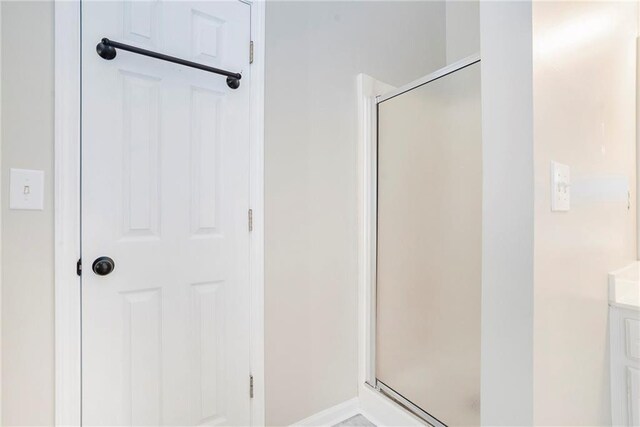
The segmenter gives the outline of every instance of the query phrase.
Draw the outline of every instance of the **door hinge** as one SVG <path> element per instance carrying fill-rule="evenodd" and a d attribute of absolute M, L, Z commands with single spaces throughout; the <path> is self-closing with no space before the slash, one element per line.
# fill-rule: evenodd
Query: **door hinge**
<path fill-rule="evenodd" d="M 249 231 L 253 231 L 253 214 L 252 209 L 249 209 L 248 212 L 248 227 Z"/>
<path fill-rule="evenodd" d="M 249 390 L 250 398 L 253 398 L 254 396 L 254 380 L 252 375 L 250 375 L 250 377 L 249 381 L 250 385 Z"/>
<path fill-rule="evenodd" d="M 82 258 L 78 259 L 76 267 L 76 272 L 78 276 L 81 276 L 82 270 L 82 263 L 81 259 Z"/>
<path fill-rule="evenodd" d="M 250 47 L 249 58 L 250 64 L 252 64 L 254 60 L 254 42 L 252 41 L 250 41 Z"/>

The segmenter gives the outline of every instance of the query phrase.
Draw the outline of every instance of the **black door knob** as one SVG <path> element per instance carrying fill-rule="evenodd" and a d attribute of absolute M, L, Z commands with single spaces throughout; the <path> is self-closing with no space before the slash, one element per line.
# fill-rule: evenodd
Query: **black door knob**
<path fill-rule="evenodd" d="M 94 261 L 92 265 L 92 269 L 94 273 L 101 276 L 105 276 L 109 274 L 114 270 L 115 266 L 115 262 L 111 258 L 106 256 L 103 256 L 98 258 Z"/>

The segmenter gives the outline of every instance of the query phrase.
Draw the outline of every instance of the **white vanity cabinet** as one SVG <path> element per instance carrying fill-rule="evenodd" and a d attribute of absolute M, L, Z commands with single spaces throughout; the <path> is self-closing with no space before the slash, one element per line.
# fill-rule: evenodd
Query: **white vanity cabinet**
<path fill-rule="evenodd" d="M 626 268 L 616 271 L 609 275 L 609 313 L 610 335 L 610 360 L 612 420 L 612 426 L 640 426 L 640 284 L 639 277 L 640 263 L 636 263 Z"/>

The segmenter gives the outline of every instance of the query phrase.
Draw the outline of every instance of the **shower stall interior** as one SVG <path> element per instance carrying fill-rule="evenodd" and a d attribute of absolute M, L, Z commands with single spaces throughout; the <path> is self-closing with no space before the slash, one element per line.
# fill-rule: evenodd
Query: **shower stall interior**
<path fill-rule="evenodd" d="M 413 83 L 376 98 L 374 108 L 377 126 L 375 150 L 373 198 L 375 207 L 373 232 L 374 268 L 371 293 L 372 297 L 371 370 L 368 383 L 433 425 L 480 425 L 480 337 L 482 214 L 482 165 L 480 57 L 474 56 L 447 67 Z"/>

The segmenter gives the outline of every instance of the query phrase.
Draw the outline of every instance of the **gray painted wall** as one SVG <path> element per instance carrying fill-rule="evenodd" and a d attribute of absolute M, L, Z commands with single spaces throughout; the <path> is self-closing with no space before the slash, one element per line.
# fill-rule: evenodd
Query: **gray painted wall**
<path fill-rule="evenodd" d="M 54 420 L 54 304 L 53 281 L 53 74 L 53 2 L 4 2 L 2 4 L 1 46 L 2 62 L 1 76 L 2 94 L 2 213 L 2 425 L 52 425 Z M 44 211 L 22 211 L 8 210 L 8 197 L 9 171 L 10 167 L 45 170 Z"/>
<path fill-rule="evenodd" d="M 445 65 L 445 2 L 267 2 L 266 91 L 266 188 L 265 236 L 266 254 L 266 413 L 268 425 L 286 425 L 356 396 L 357 392 L 357 132 L 358 128 L 356 80 L 357 73 L 365 73 L 393 85 L 402 85 Z"/>
<path fill-rule="evenodd" d="M 446 52 L 447 64 L 450 64 L 480 51 L 480 20 L 479 18 L 480 0 L 446 0 Z"/>

